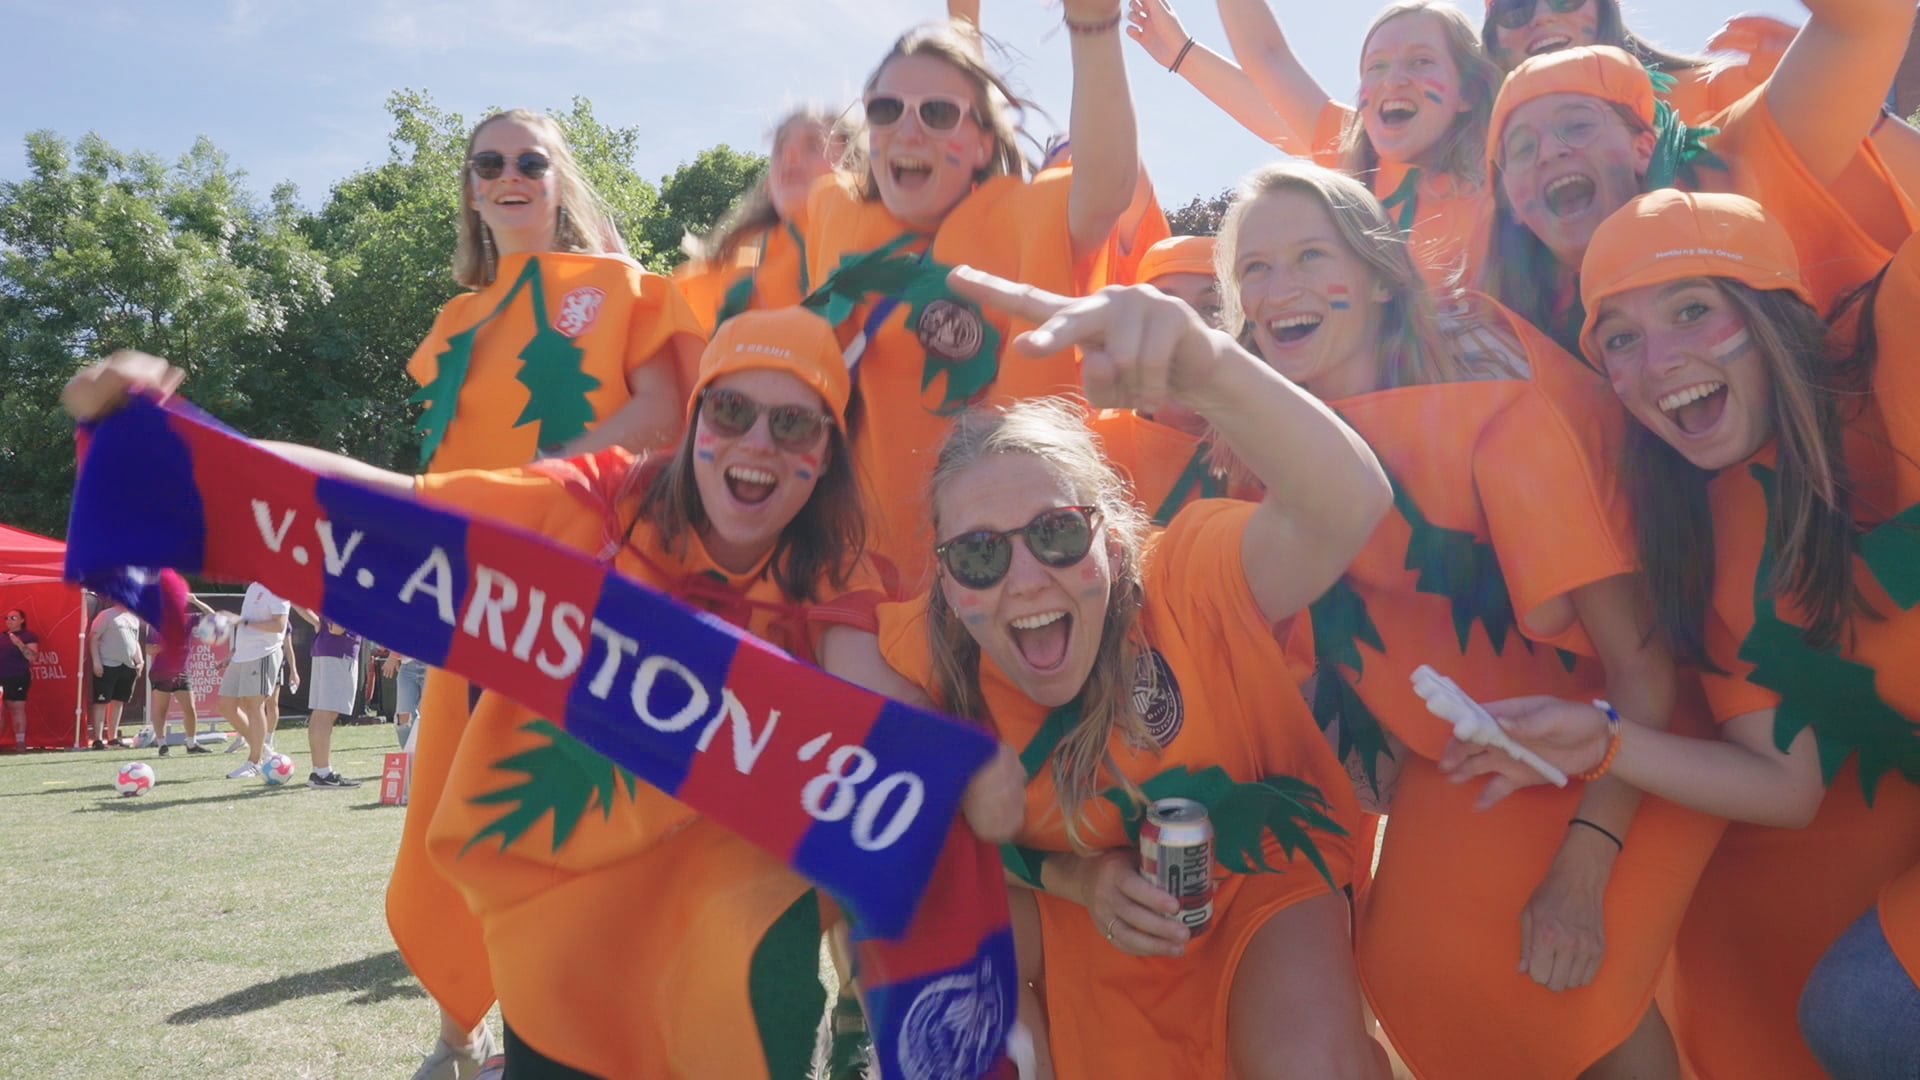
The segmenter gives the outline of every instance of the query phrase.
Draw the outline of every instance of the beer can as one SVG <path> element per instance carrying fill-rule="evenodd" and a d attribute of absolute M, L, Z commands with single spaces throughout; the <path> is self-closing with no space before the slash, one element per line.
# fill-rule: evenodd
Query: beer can
<path fill-rule="evenodd" d="M 1195 936 L 1203 931 L 1211 919 L 1215 887 L 1212 875 L 1213 851 L 1213 831 L 1205 806 L 1191 799 L 1169 798 L 1156 801 L 1149 808 L 1140 835 L 1143 874 L 1180 903 L 1178 917 Z"/>

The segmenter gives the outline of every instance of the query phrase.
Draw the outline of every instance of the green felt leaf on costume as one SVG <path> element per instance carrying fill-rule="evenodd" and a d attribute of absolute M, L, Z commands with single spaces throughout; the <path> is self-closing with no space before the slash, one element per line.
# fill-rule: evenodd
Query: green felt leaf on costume
<path fill-rule="evenodd" d="M 754 276 L 750 273 L 735 282 L 725 290 L 721 303 L 716 313 L 715 325 L 716 329 L 730 319 L 748 310 L 751 306 L 755 288 Z"/>
<path fill-rule="evenodd" d="M 1421 171 L 1417 166 L 1408 169 L 1402 181 L 1393 192 L 1381 200 L 1382 207 L 1403 233 L 1410 233 L 1418 219 L 1418 189 Z"/>
<path fill-rule="evenodd" d="M 515 377 L 529 391 L 529 400 L 513 426 L 537 423 L 536 447 L 557 447 L 585 432 L 595 415 L 587 394 L 600 386 L 600 379 L 582 371 L 583 351 L 550 325 L 547 315 L 540 259 L 530 258 L 527 266 L 502 305 L 503 310 L 523 288 L 529 293 L 536 333 L 518 354 L 523 363 Z"/>
<path fill-rule="evenodd" d="M 1646 176 L 1645 190 L 1652 191 L 1672 186 L 1697 191 L 1701 186 L 1700 169 L 1709 168 L 1726 171 L 1726 163 L 1708 148 L 1707 140 L 1719 131 L 1713 127 L 1690 127 L 1679 117 L 1671 104 L 1662 100 L 1655 103 L 1655 145 Z"/>
<path fill-rule="evenodd" d="M 1556 648 L 1555 652 L 1564 670 L 1569 673 L 1574 672 L 1579 660 L 1578 655 L 1565 649 Z"/>
<path fill-rule="evenodd" d="M 450 335 L 446 349 L 436 355 L 436 373 L 434 378 L 410 395 L 408 401 L 412 404 L 424 404 L 426 408 L 416 422 L 415 430 L 422 438 L 419 465 L 423 471 L 428 466 L 456 413 L 460 390 L 466 378 L 478 329 L 484 322 L 466 330 Z"/>
<path fill-rule="evenodd" d="M 1800 733 L 1811 728 L 1817 740 L 1823 779 L 1829 784 L 1849 755 L 1858 753 L 1858 769 L 1864 796 L 1871 806 L 1879 780 L 1889 771 L 1897 771 L 1912 781 L 1920 783 L 1920 727 L 1886 703 L 1877 693 L 1874 669 L 1845 658 L 1833 649 L 1816 649 L 1806 643 L 1803 629 L 1779 618 L 1770 589 L 1775 555 L 1770 539 L 1764 546 L 1754 582 L 1754 625 L 1742 642 L 1737 657 L 1754 667 L 1746 679 L 1781 695 L 1774 716 L 1774 742 L 1783 752 Z M 1763 489 L 1771 515 L 1775 493 L 1775 475 L 1772 469 L 1754 464 L 1748 471 Z"/>
<path fill-rule="evenodd" d="M 1036 889 L 1041 888 L 1041 868 L 1047 853 L 1043 851 L 1024 847 L 1010 843 L 1001 843 L 1000 848 L 1003 868 Z"/>
<path fill-rule="evenodd" d="M 1225 493 L 1224 482 L 1211 465 L 1212 443 L 1207 439 L 1200 439 L 1187 463 L 1152 516 L 1154 525 L 1165 526 L 1188 503 L 1195 500 L 1222 497 Z"/>
<path fill-rule="evenodd" d="M 636 795 L 636 777 L 568 734 L 547 719 L 536 719 L 520 726 L 521 730 L 545 737 L 545 743 L 495 761 L 493 769 L 524 774 L 527 779 L 471 798 L 472 804 L 509 806 L 508 811 L 473 836 L 461 850 L 470 848 L 491 836 L 499 837 L 503 851 L 549 814 L 553 816 L 551 848 L 556 852 L 564 845 L 588 809 L 598 803 L 604 819 L 610 816 L 617 788 L 623 785 L 629 801 Z"/>
<path fill-rule="evenodd" d="M 1860 555 L 1880 584 L 1903 610 L 1910 610 L 1920 599 L 1920 503 L 1916 503 L 1866 534 L 1860 541 Z"/>
<path fill-rule="evenodd" d="M 1465 653 L 1473 621 L 1480 620 L 1496 655 L 1500 655 L 1515 619 L 1509 594 L 1493 547 L 1476 539 L 1472 533 L 1434 525 L 1428 522 L 1406 490 L 1390 476 L 1395 506 L 1411 527 L 1405 567 L 1417 572 L 1416 591 L 1450 598 L 1452 618 L 1460 649 Z"/>
<path fill-rule="evenodd" d="M 1377 773 L 1379 759 L 1383 756 L 1391 760 L 1395 756 L 1383 725 L 1335 665 L 1323 664 L 1316 675 L 1312 713 L 1322 732 L 1338 722 L 1337 758 L 1343 763 L 1358 758 L 1375 797 L 1381 794 Z"/>
<path fill-rule="evenodd" d="M 1323 664 L 1342 664 L 1358 674 L 1363 673 L 1363 658 L 1355 643 L 1364 643 L 1380 653 L 1385 651 L 1383 640 L 1370 618 L 1365 601 L 1346 578 L 1342 577 L 1309 606 L 1316 655 Z"/>
<path fill-rule="evenodd" d="M 1263 838 L 1270 833 L 1286 855 L 1307 857 L 1331 887 L 1335 883 L 1309 829 L 1318 829 L 1337 837 L 1347 833 L 1328 813 L 1329 805 L 1316 787 L 1296 778 L 1276 774 L 1251 783 L 1236 783 L 1220 766 L 1209 766 L 1195 772 L 1182 765 L 1161 772 L 1139 786 L 1149 805 L 1164 798 L 1187 798 L 1205 805 L 1214 830 L 1215 858 L 1223 866 L 1235 873 L 1285 872 L 1265 859 Z M 1101 794 L 1119 808 L 1129 841 L 1137 845 L 1146 807 L 1135 803 L 1124 789 L 1111 788 Z"/>

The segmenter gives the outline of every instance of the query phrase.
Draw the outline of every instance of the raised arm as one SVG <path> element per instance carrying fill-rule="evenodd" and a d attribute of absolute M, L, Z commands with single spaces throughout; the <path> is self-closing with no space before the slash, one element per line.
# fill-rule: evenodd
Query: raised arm
<path fill-rule="evenodd" d="M 1316 81 L 1292 51 L 1267 0 L 1218 0 L 1218 10 L 1236 61 L 1282 122 L 1309 140 L 1326 106 L 1332 101 L 1331 95 Z"/>
<path fill-rule="evenodd" d="M 630 398 L 612 413 L 562 448 L 559 456 L 569 457 L 618 446 L 637 453 L 673 444 L 682 434 L 686 388 L 681 387 L 677 373 L 679 341 L 673 338 L 667 342 L 656 355 L 632 370 L 626 377 Z"/>
<path fill-rule="evenodd" d="M 1309 140 L 1295 131 L 1268 105 L 1267 98 L 1238 65 L 1190 36 L 1167 0 L 1130 0 L 1128 33 L 1162 67 L 1181 78 L 1262 141 L 1286 153 L 1304 157 L 1310 154 Z"/>
<path fill-rule="evenodd" d="M 1191 308 L 1148 287 L 1108 288 L 1092 297 L 1071 300 L 962 267 L 952 275 L 955 289 L 972 298 L 1040 324 L 1014 341 L 1018 351 L 1037 358 L 1071 345 L 1081 348 L 1083 390 L 1095 406 L 1152 410 L 1173 399 L 1205 417 L 1269 491 L 1245 529 L 1242 554 L 1249 589 L 1268 621 L 1278 622 L 1316 598 L 1341 575 L 1391 505 L 1391 490 L 1373 451 L 1337 415 L 1219 331 L 1209 328 Z"/>
<path fill-rule="evenodd" d="M 1134 198 L 1139 170 L 1135 114 L 1125 73 L 1119 33 L 1120 0 L 1065 0 L 1064 7 L 1073 65 L 1073 93 L 1069 129 L 1073 137 L 1074 163 L 1068 203 L 1068 220 L 1075 262 L 1087 259 L 1101 249 Z"/>
<path fill-rule="evenodd" d="M 1809 171 L 1822 182 L 1837 178 L 1873 128 L 1907 47 L 1915 15 L 1913 0 L 1804 0 L 1811 16 L 1782 57 L 1762 94 L 1782 133 Z"/>

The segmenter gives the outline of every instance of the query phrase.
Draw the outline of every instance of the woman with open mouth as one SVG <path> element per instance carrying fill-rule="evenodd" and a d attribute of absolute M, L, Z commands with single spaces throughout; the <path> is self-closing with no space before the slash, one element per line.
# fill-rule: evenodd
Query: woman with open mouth
<path fill-rule="evenodd" d="M 506 1030 L 506 1076 L 786 1079 L 806 1074 L 825 1001 L 817 970 L 823 924 L 835 916 L 808 881 L 737 834 L 621 769 L 530 710 L 500 694 L 486 693 L 467 719 L 423 846 L 484 930 L 484 952 L 473 959 L 497 989 Z M 621 573 L 803 658 L 825 658 L 844 623 L 835 612 L 871 609 L 884 595 L 861 561 L 863 512 L 848 462 L 848 377 L 832 327 L 810 312 L 788 309 L 744 314 L 723 325 L 701 359 L 683 434 L 670 453 L 636 457 L 620 447 L 508 469 L 402 475 L 312 448 L 272 443 L 275 452 L 322 475 L 500 520 L 599 558 Z M 468 622 L 503 652 L 509 639 L 550 673 L 579 663 L 601 633 L 578 608 L 508 582 L 486 622 Z M 180 375 L 155 358 L 120 354 L 75 376 L 64 399 L 76 419 L 94 419 L 124 403 L 130 389 L 171 389 Z M 992 840 L 1011 836 L 1020 792 L 1018 764 L 1008 752 L 976 774 L 963 810 L 977 834 Z M 871 689 L 914 696 L 917 690 L 882 667 Z M 829 669 L 856 682 L 873 673 L 827 663 Z M 879 659 L 867 624 L 864 654 Z"/>
<path fill-rule="evenodd" d="M 1333 414 L 1185 306 L 1149 288 L 1111 289 L 1079 301 L 962 268 L 954 275 L 960 292 L 1038 327 L 1013 343 L 1022 357 L 1080 347 L 1087 395 L 1096 406 L 1156 409 L 1173 400 L 1203 415 L 1273 495 L 1259 502 L 1205 500 L 1186 507 L 1164 532 L 1149 534 L 1144 514 L 1100 451 L 1077 401 L 1029 401 L 963 413 L 940 451 L 930 488 L 936 580 L 925 597 L 880 609 L 881 646 L 888 660 L 949 711 L 990 724 L 1027 764 L 1026 818 L 1008 865 L 1033 892 L 1044 961 L 1022 940 L 1022 979 L 1036 983 L 1045 1002 L 1053 1076 L 1075 1078 L 1129 1076 L 1388 1077 L 1385 1055 L 1366 1036 L 1353 972 L 1346 896 L 1357 811 L 1347 779 L 1306 712 L 1294 672 L 1272 634 L 1336 577 L 1387 507 L 1387 487 L 1370 452 Z M 1178 899 L 1141 878 L 1138 833 L 1148 801 L 1185 797 L 1206 806 L 1213 831 L 1211 917 L 1202 914 L 1206 888 Z"/>
<path fill-rule="evenodd" d="M 815 106 L 792 110 L 775 125 L 766 174 L 734 204 L 705 237 L 687 237 L 682 246 L 688 258 L 672 275 L 709 334 L 716 321 L 751 305 L 751 280 L 763 265 L 774 278 L 797 279 L 805 259 L 797 223 L 815 181 L 841 167 L 860 174 L 865 167 L 857 155 L 865 140 L 855 113 L 834 114 Z"/>
<path fill-rule="evenodd" d="M 1920 514 L 1920 390 L 1903 347 L 1912 340 L 1920 290 L 1920 243 L 1910 242 L 1863 294 L 1855 351 L 1837 358 L 1788 232 L 1755 202 L 1736 196 L 1659 191 L 1636 199 L 1601 226 L 1589 247 L 1581 278 L 1588 314 L 1580 337 L 1631 418 L 1620 475 L 1634 505 L 1639 551 L 1652 581 L 1660 630 L 1680 658 L 1700 667 L 1719 738 L 1650 730 L 1628 711 L 1536 696 L 1487 706 L 1511 734 L 1560 768 L 1606 771 L 1650 794 L 1733 820 L 1696 892 L 1673 952 L 1673 1018 L 1681 1046 L 1700 1076 L 1880 1077 L 1911 1071 L 1920 1042 L 1903 1021 L 1920 1009 L 1920 899 L 1914 866 L 1920 858 L 1920 685 L 1914 660 L 1920 653 L 1920 553 L 1912 523 Z M 1453 752 L 1448 763 L 1460 779 L 1492 771 L 1488 797 L 1539 779 L 1509 759 Z"/>
<path fill-rule="evenodd" d="M 964 19 L 918 27 L 900 37 L 868 78 L 862 91 L 868 165 L 855 183 L 821 178 L 808 199 L 802 236 L 807 262 L 798 279 L 763 272 L 754 278 L 754 305 L 794 304 L 809 292 L 831 312 L 845 312 L 838 327 L 853 373 L 853 411 L 861 417 L 851 453 L 866 492 L 872 553 L 895 564 L 908 588 L 921 586 L 930 570 L 921 504 L 932 459 L 952 417 L 974 404 L 1067 392 L 1078 386 L 1072 350 L 1002 364 L 1004 346 L 1031 324 L 980 307 L 947 287 L 946 271 L 962 262 L 1066 295 L 1102 284 L 1085 278 L 1134 199 L 1138 174 L 1134 117 L 1119 44 L 1120 0 L 1065 0 L 1062 19 L 1073 72 L 1071 117 L 1073 166 L 1037 175 L 1018 144 L 1025 104 L 988 64 L 978 28 Z"/>
<path fill-rule="evenodd" d="M 1620 47 L 1654 74 L 1658 96 L 1671 104 L 1682 123 L 1702 125 L 1760 85 L 1774 70 L 1798 28 L 1764 15 L 1738 15 L 1706 42 L 1718 55 L 1712 58 L 1679 54 L 1660 48 L 1626 28 L 1618 0 L 1488 0 L 1480 39 L 1502 72 L 1509 72 L 1527 58 L 1563 49 L 1597 45 Z M 1920 133 L 1884 107 L 1870 137 L 1879 159 L 1869 154 L 1848 168 L 1862 170 L 1841 182 L 1872 185 L 1875 173 L 1884 165 L 1909 193 L 1920 188 Z M 1732 62 L 1727 53 L 1746 53 L 1746 63 Z"/>
<path fill-rule="evenodd" d="M 558 123 L 544 113 L 515 108 L 488 117 L 472 130 L 461 165 L 453 279 L 466 290 L 449 300 L 407 366 L 421 387 L 412 400 L 423 403 L 421 469 L 429 473 L 522 466 L 541 454 L 575 454 L 617 445 L 637 451 L 670 443 L 679 435 L 686 391 L 705 336 L 672 282 L 632 263 L 603 204 L 580 170 Z M 422 692 L 406 821 L 388 893 L 387 917 L 401 952 L 441 1011 L 441 1037 L 419 1071 L 419 1080 L 441 1080 L 492 1056 L 494 1044 L 483 1020 L 494 1000 L 480 929 L 462 898 L 426 859 L 425 833 L 472 705 L 467 681 L 433 669 Z"/>
<path fill-rule="evenodd" d="M 1902 0 L 1808 0 L 1810 18 L 1763 86 L 1714 118 L 1707 129 L 1690 129 L 1656 106 L 1655 90 L 1645 68 L 1627 52 L 1607 45 L 1562 49 L 1526 59 L 1508 76 L 1495 103 L 1486 149 L 1494 191 L 1494 213 L 1480 288 L 1554 337 L 1568 352 L 1578 354 L 1577 332 L 1583 320 L 1577 276 L 1588 240 L 1601 222 L 1639 193 L 1661 187 L 1740 192 L 1767 205 L 1794 238 L 1813 295 L 1823 304 L 1873 275 L 1915 228 L 1915 211 L 1884 172 L 1870 185 L 1835 186 L 1864 146 L 1902 55 L 1915 10 Z"/>
<path fill-rule="evenodd" d="M 1483 155 L 1487 119 L 1499 78 L 1466 17 L 1453 4 L 1430 0 L 1400 0 L 1381 11 L 1361 44 L 1359 95 L 1353 107 L 1335 101 L 1296 58 L 1266 0 L 1219 0 L 1219 11 L 1235 56 L 1275 112 L 1305 145 L 1287 149 L 1362 179 L 1408 235 L 1423 273 L 1438 289 L 1474 276 L 1488 207 Z"/>
<path fill-rule="evenodd" d="M 1649 1001 L 1694 880 L 1709 856 L 1722 824 L 1605 781 L 1537 792 L 1527 806 L 1483 811 L 1438 768 L 1452 731 L 1413 693 L 1411 673 L 1430 664 L 1475 698 L 1505 697 L 1523 688 L 1623 698 L 1661 718 L 1677 713 L 1674 665 L 1647 637 L 1635 567 L 1623 546 L 1602 540 L 1615 513 L 1605 389 L 1582 396 L 1585 370 L 1536 330 L 1484 298 L 1468 297 L 1481 325 L 1473 340 L 1496 340 L 1521 358 L 1507 378 L 1475 378 L 1435 319 L 1425 288 L 1387 226 L 1384 209 L 1351 179 L 1310 165 L 1275 165 L 1245 182 L 1221 229 L 1229 325 L 1268 363 L 1328 403 L 1373 446 L 1394 485 L 1395 507 L 1336 584 L 1311 605 L 1311 628 L 1296 622 L 1289 654 L 1315 654 L 1314 715 L 1336 741 L 1365 806 L 1390 813 L 1377 869 L 1359 904 L 1357 971 L 1383 1029 L 1416 1076 L 1675 1077 L 1675 1050 Z"/>

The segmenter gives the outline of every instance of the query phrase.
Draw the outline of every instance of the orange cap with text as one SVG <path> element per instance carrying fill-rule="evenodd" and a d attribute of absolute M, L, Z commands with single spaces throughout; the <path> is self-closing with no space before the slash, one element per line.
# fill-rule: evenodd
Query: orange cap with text
<path fill-rule="evenodd" d="M 1215 239 L 1208 236 L 1173 236 L 1155 243 L 1143 254 L 1134 277 L 1137 282 L 1150 283 L 1153 278 L 1176 273 L 1193 273 L 1214 277 L 1216 270 L 1214 265 Z"/>
<path fill-rule="evenodd" d="M 845 432 L 845 413 L 852 387 L 842 350 L 831 325 L 818 315 L 799 307 L 747 311 L 731 318 L 719 326 L 702 355 L 695 384 L 687 404 L 690 425 L 700 392 L 716 378 L 732 372 L 748 370 L 778 370 L 793 375 L 819 394 L 841 430 Z"/>
<path fill-rule="evenodd" d="M 1623 50 L 1610 46 L 1589 46 L 1556 51 L 1527 58 L 1507 76 L 1494 102 L 1488 127 L 1487 148 L 1488 176 L 1497 171 L 1504 127 L 1512 112 L 1525 103 L 1555 93 L 1582 94 L 1626 107 L 1651 130 L 1655 121 L 1655 97 L 1651 79 L 1644 67 Z"/>
<path fill-rule="evenodd" d="M 1727 278 L 1760 290 L 1788 290 L 1812 306 L 1814 297 L 1801 279 L 1798 256 L 1788 232 L 1756 202 L 1740 195 L 1661 190 L 1636 197 L 1610 216 L 1593 233 L 1580 270 L 1581 296 L 1586 314 L 1580 337 L 1582 348 L 1595 363 L 1600 363 L 1589 343 L 1603 300 L 1636 288 L 1691 278 Z"/>

